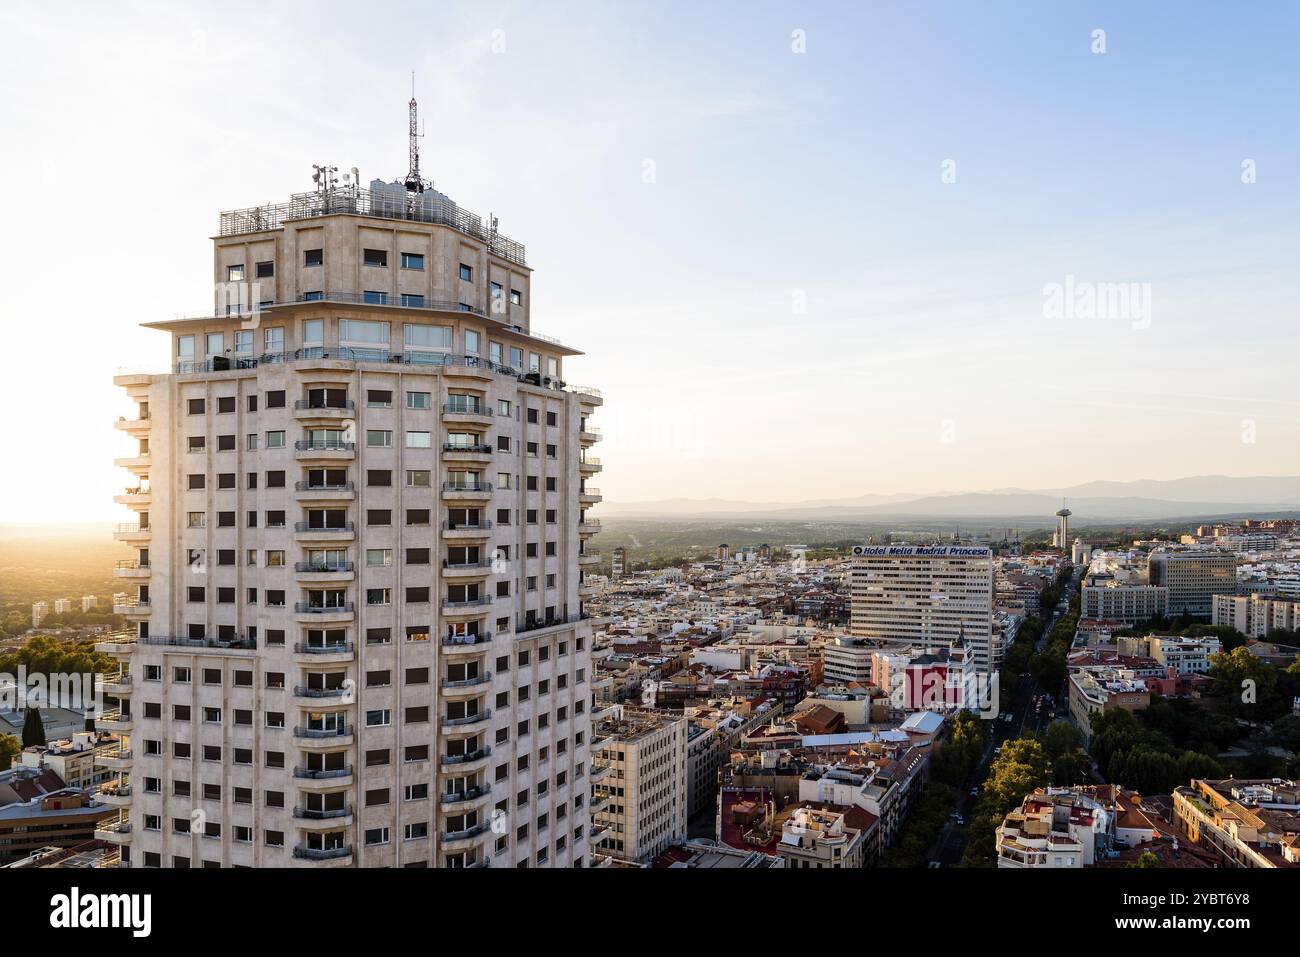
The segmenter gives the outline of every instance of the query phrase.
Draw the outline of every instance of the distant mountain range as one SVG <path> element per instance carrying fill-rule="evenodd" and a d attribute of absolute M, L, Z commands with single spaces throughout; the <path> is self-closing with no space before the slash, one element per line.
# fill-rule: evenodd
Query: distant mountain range
<path fill-rule="evenodd" d="M 603 516 L 613 518 L 741 519 L 746 518 L 817 521 L 939 519 L 1028 520 L 1035 524 L 1052 524 L 1063 499 L 1072 511 L 1074 524 L 1081 524 L 1238 515 L 1300 510 L 1300 476 L 1219 476 L 1193 476 L 1174 480 L 1094 481 L 1070 487 L 1032 490 L 1013 488 L 928 495 L 867 495 L 838 499 L 818 499 L 790 503 L 750 502 L 722 499 L 672 499 L 631 503 L 607 502 L 600 507 Z"/>

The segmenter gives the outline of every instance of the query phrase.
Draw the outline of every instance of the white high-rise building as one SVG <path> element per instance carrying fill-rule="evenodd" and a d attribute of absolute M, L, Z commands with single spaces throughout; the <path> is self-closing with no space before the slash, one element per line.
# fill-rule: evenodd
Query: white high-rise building
<path fill-rule="evenodd" d="M 121 749 L 103 760 L 119 777 L 112 796 L 121 813 L 96 834 L 119 845 L 129 866 L 584 866 L 590 863 L 590 620 L 584 611 L 587 538 L 600 530 L 586 510 L 600 499 L 584 484 L 600 467 L 587 453 L 598 436 L 587 419 L 603 403 L 596 392 L 566 384 L 564 363 L 579 352 L 531 330 L 531 277 L 523 248 L 419 179 L 418 166 L 402 183 L 338 184 L 326 168 L 316 189 L 286 203 L 222 213 L 212 263 L 220 301 L 210 315 L 146 324 L 168 334 L 172 372 L 117 376 L 140 412 L 118 424 L 139 446 L 119 462 L 140 480 L 118 500 L 140 515 L 116 534 L 137 551 L 116 573 L 136 589 L 125 609 L 137 634 L 98 645 L 122 663 L 105 687 L 122 705 L 97 725 L 124 736 Z"/>
<path fill-rule="evenodd" d="M 64 598 L 66 599 L 56 599 L 54 606 L 54 614 L 65 614 L 71 611 L 72 607 L 72 600 Z"/>
<path fill-rule="evenodd" d="M 32 614 L 31 619 L 33 628 L 39 627 L 44 618 L 48 616 L 49 612 L 49 604 L 45 601 L 39 601 L 32 604 Z"/>
<path fill-rule="evenodd" d="M 662 711 L 616 706 L 602 713 L 615 715 L 593 725 L 592 753 L 594 794 L 591 807 L 594 846 L 598 853 L 624 861 L 647 862 L 673 845 L 684 843 L 687 837 L 687 751 L 688 721 L 683 717 Z"/>
<path fill-rule="evenodd" d="M 853 547 L 850 632 L 857 637 L 886 642 L 945 647 L 958 638 L 964 638 L 974 658 L 976 670 L 987 673 L 994 667 L 993 626 L 993 558 L 991 548 L 979 546 L 924 546 L 884 545 Z"/>

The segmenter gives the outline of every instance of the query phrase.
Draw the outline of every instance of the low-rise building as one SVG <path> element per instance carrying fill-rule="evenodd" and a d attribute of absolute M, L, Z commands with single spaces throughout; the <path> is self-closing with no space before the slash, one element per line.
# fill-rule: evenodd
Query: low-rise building
<path fill-rule="evenodd" d="M 1300 785 L 1293 781 L 1280 779 L 1246 779 L 1206 780 L 1194 779 L 1189 786 L 1177 788 L 1173 795 L 1175 821 L 1190 842 L 1211 850 L 1225 866 L 1251 868 L 1300 867 Z"/>
<path fill-rule="evenodd" d="M 1110 788 L 1054 788 L 1038 789 L 1026 797 L 1020 808 L 1007 814 L 995 837 L 999 868 L 1079 868 L 1091 866 L 1112 850 L 1116 835 L 1116 812 Z"/>

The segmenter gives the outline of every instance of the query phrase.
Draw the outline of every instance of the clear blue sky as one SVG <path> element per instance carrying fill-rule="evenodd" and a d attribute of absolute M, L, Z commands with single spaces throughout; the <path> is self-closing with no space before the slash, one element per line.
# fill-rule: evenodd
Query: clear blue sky
<path fill-rule="evenodd" d="M 499 215 L 503 232 L 526 243 L 534 269 L 534 327 L 587 351 L 567 375 L 606 391 L 603 492 L 611 501 L 713 496 L 768 501 L 893 492 L 1052 486 L 1093 479 L 1300 473 L 1294 361 L 1297 321 L 1297 11 L 1289 6 L 1188 3 L 744 3 L 135 4 L 8 8 L 0 16 L 10 216 L 3 235 L 9 356 L 50 356 L 49 330 L 60 328 L 59 362 L 18 362 L 0 382 L 3 406 L 34 411 L 4 426 L 50 473 L 0 469 L 0 520 L 113 518 L 112 493 L 128 479 L 110 466 L 125 441 L 110 426 L 124 400 L 109 383 L 116 367 L 164 368 L 163 337 L 135 327 L 210 302 L 210 245 L 218 210 L 277 199 L 310 187 L 310 163 L 326 161 L 388 179 L 405 172 L 405 114 L 412 68 L 426 125 L 424 170 L 464 207 Z M 1043 287 L 1072 275 L 1085 282 L 1151 283 L 1150 328 L 1119 319 L 1045 319 Z M 1096 28 L 1106 30 L 1106 54 L 1090 52 Z M 1245 159 L 1257 163 L 1257 183 L 1241 183 Z M 806 53 L 792 52 L 792 31 L 805 31 Z M 941 182 L 943 161 L 955 161 L 956 182 Z"/>

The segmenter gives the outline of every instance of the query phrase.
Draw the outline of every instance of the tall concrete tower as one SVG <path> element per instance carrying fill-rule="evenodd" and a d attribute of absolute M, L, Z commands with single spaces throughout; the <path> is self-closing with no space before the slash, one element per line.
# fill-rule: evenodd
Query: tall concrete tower
<path fill-rule="evenodd" d="M 1068 548 L 1070 544 L 1069 531 L 1069 518 L 1073 513 L 1066 507 L 1063 508 L 1057 512 L 1058 522 L 1057 530 L 1054 537 L 1054 546 L 1060 548 Z"/>
<path fill-rule="evenodd" d="M 168 336 L 171 371 L 117 376 L 140 411 L 117 425 L 140 445 L 121 465 L 138 483 L 117 500 L 139 514 L 115 536 L 138 551 L 115 571 L 139 591 L 123 604 L 133 632 L 97 646 L 121 663 L 104 688 L 122 703 L 101 724 L 122 736 L 121 747 L 101 761 L 118 775 L 108 790 L 120 815 L 100 824 L 95 836 L 118 845 L 129 867 L 577 867 L 590 865 L 601 831 L 591 828 L 593 723 L 605 709 L 593 704 L 588 569 L 600 560 L 586 545 L 601 526 L 589 513 L 601 496 L 585 482 L 600 469 L 589 419 L 603 403 L 597 392 L 566 382 L 566 362 L 579 352 L 531 330 L 531 279 L 523 248 L 437 192 L 375 180 L 368 189 L 329 183 L 284 203 L 221 213 L 212 269 L 217 285 L 254 286 L 253 313 L 218 307 L 211 315 L 148 324 Z"/>

